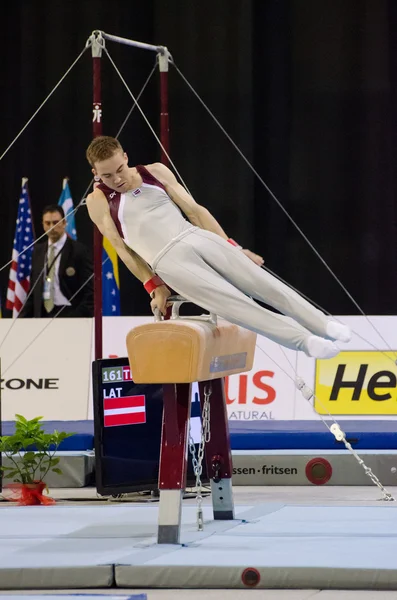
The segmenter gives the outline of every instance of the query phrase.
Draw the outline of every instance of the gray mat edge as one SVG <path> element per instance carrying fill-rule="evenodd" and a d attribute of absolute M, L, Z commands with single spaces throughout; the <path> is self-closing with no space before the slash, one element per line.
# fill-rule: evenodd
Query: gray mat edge
<path fill-rule="evenodd" d="M 115 586 L 115 572 L 113 563 L 108 565 L 102 565 L 78 567 L 74 566 L 66 567 L 4 568 L 0 568 L 0 590 L 53 589 L 71 589 L 94 588 L 109 588 Z"/>
<path fill-rule="evenodd" d="M 243 566 L 216 567 L 210 566 L 161 566 L 157 565 L 149 566 L 145 565 L 133 566 L 120 565 L 115 567 L 115 583 L 117 588 L 190 588 L 213 589 L 219 588 L 232 589 L 318 589 L 377 590 L 397 590 L 397 570 L 391 569 L 357 569 L 304 567 L 300 568 L 265 567 L 252 564 Z M 241 577 L 245 568 L 256 569 L 260 575 L 260 582 L 255 586 L 248 586 L 243 583 Z"/>

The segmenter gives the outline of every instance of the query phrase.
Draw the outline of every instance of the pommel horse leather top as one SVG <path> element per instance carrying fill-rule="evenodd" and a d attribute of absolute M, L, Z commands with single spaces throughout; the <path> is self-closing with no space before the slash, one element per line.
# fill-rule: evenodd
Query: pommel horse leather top
<path fill-rule="evenodd" d="M 136 327 L 128 333 L 126 341 L 132 375 L 135 383 L 186 383 L 212 380 L 252 370 L 257 334 L 222 319 L 207 315 L 200 317 L 181 317 L 174 318 L 145 324 Z"/>

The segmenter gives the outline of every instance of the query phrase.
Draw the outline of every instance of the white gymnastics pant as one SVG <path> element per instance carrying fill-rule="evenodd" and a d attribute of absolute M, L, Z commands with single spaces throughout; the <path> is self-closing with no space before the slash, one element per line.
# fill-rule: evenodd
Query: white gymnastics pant
<path fill-rule="evenodd" d="M 152 266 L 154 271 L 163 279 L 166 284 L 182 296 L 203 308 L 231 322 L 265 336 L 274 341 L 294 350 L 301 350 L 308 354 L 307 339 L 313 334 L 327 339 L 326 331 L 327 317 L 298 294 L 252 261 L 237 248 L 214 233 L 198 228 L 191 228 L 165 247 L 155 259 Z M 260 300 L 280 311 L 282 315 L 269 311 L 261 306 L 252 299 Z"/>

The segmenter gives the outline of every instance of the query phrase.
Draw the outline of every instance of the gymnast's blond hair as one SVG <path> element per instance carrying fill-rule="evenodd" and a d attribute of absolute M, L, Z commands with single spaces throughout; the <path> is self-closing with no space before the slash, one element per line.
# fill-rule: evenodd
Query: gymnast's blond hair
<path fill-rule="evenodd" d="M 123 153 L 124 151 L 120 143 L 116 138 L 109 136 L 98 136 L 93 139 L 89 145 L 86 151 L 86 157 L 91 166 L 94 167 L 95 163 L 103 161 L 108 159 L 112 157 L 115 153 L 119 152 Z"/>

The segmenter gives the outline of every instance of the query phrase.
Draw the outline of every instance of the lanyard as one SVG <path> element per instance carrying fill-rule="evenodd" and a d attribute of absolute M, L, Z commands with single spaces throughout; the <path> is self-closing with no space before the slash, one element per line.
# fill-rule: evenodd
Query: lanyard
<path fill-rule="evenodd" d="M 50 273 L 51 269 L 60 255 L 63 249 L 63 247 L 62 247 L 55 256 L 50 264 L 48 264 L 47 252 L 46 254 L 45 267 L 45 271 L 44 276 L 45 274 L 45 279 L 47 279 L 47 274 Z"/>

